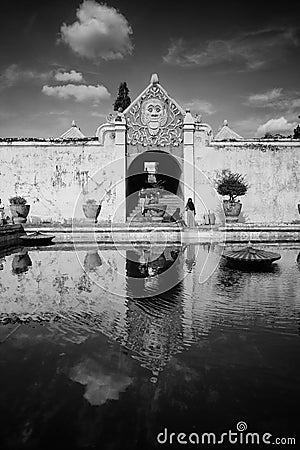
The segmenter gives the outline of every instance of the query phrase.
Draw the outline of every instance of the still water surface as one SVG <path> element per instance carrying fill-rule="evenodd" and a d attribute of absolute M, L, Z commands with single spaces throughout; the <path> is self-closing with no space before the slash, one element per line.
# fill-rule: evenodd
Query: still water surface
<path fill-rule="evenodd" d="M 245 421 L 249 432 L 270 433 L 273 437 L 298 437 L 300 389 L 300 267 L 296 262 L 300 248 L 267 247 L 283 255 L 271 271 L 249 272 L 230 269 L 220 261 L 221 247 L 202 245 L 184 247 L 115 249 L 73 246 L 19 249 L 0 258 L 0 410 L 1 424 L 0 449 L 60 448 L 73 449 L 150 449 L 167 446 L 157 443 L 157 435 L 165 429 L 170 433 L 221 433 L 236 429 L 236 423 Z M 172 448 L 185 447 L 173 444 Z"/>

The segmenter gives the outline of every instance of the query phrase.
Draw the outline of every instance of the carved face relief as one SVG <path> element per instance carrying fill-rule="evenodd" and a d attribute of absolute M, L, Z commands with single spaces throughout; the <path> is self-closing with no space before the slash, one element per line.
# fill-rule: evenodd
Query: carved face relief
<path fill-rule="evenodd" d="M 147 126 L 150 134 L 155 136 L 158 132 L 160 127 L 166 125 L 168 116 L 167 113 L 167 104 L 158 99 L 153 98 L 146 100 L 142 103 L 141 112 L 141 121 L 143 125 Z"/>

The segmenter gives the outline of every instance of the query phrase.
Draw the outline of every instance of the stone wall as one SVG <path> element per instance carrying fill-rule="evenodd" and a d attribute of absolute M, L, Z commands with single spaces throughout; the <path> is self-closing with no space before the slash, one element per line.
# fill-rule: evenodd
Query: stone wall
<path fill-rule="evenodd" d="M 101 219 L 109 220 L 114 214 L 116 193 L 115 184 L 120 177 L 114 142 L 114 137 L 113 133 L 107 133 L 102 145 L 97 138 L 75 140 L 53 139 L 1 139 L 0 144 L 0 189 L 2 202 L 6 205 L 6 211 L 9 215 L 8 201 L 11 196 L 18 195 L 25 197 L 31 206 L 29 220 L 55 220 L 61 221 L 75 217 L 79 219 L 84 218 L 81 204 L 89 198 L 103 199 Z"/>
<path fill-rule="evenodd" d="M 203 198 L 206 208 L 218 212 L 223 198 L 217 196 L 213 191 L 212 186 L 218 171 L 229 169 L 244 175 L 250 186 L 246 195 L 240 198 L 243 205 L 240 222 L 269 223 L 292 222 L 300 219 L 297 206 L 300 201 L 300 165 L 299 161 L 300 151 L 300 140 L 247 140 L 236 142 L 212 142 L 207 145 L 195 132 L 195 139 L 196 194 Z M 198 212 L 198 221 L 205 210 L 198 197 L 196 201 Z"/>
<path fill-rule="evenodd" d="M 6 212 L 9 213 L 8 198 L 15 195 L 23 195 L 31 206 L 29 221 L 50 220 L 62 222 L 72 218 L 83 219 L 82 204 L 88 198 L 103 199 L 102 209 L 99 220 L 121 221 L 115 215 L 119 206 L 119 211 L 125 208 L 125 188 L 123 183 L 118 190 L 118 181 L 124 180 L 125 144 L 117 145 L 113 125 L 110 130 L 108 125 L 100 137 L 75 140 L 53 139 L 0 139 L 0 197 L 6 206 Z M 213 183 L 218 171 L 227 169 L 244 174 L 250 185 L 248 192 L 241 200 L 243 205 L 240 221 L 248 223 L 290 223 L 300 219 L 297 206 L 300 201 L 299 189 L 300 183 L 299 159 L 300 151 L 300 140 L 249 140 L 230 142 L 218 142 L 210 140 L 206 132 L 196 130 L 194 134 L 194 162 L 197 220 L 201 222 L 203 214 L 209 209 L 217 213 L 219 222 L 222 222 L 222 198 L 216 194 Z M 191 180 L 186 176 L 187 184 Z"/>

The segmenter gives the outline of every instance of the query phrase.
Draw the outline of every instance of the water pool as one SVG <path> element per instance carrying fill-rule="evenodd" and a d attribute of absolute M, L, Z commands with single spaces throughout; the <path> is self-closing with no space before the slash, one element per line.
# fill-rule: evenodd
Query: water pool
<path fill-rule="evenodd" d="M 299 438 L 297 409 L 300 398 L 300 268 L 296 261 L 300 248 L 283 246 L 267 247 L 283 256 L 270 271 L 250 272 L 229 269 L 220 259 L 220 247 L 207 245 L 159 248 L 118 248 L 66 245 L 43 248 L 16 249 L 0 258 L 0 381 L 1 449 L 55 448 L 88 449 L 158 448 L 166 446 L 173 431 L 172 446 L 178 448 L 178 432 L 201 437 L 202 433 L 214 433 L 218 436 L 231 430 L 237 432 L 237 422 L 245 422 L 247 431 L 260 434 L 271 433 L 271 442 L 278 438 Z"/>

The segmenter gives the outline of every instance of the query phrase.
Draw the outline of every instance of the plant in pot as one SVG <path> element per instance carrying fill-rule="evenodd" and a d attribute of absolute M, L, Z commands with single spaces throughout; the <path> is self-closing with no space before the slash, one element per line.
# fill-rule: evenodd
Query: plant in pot
<path fill-rule="evenodd" d="M 242 203 L 238 200 L 236 201 L 237 197 L 245 195 L 249 187 L 249 186 L 245 180 L 244 176 L 238 173 L 234 173 L 229 170 L 222 170 L 216 180 L 216 185 L 217 191 L 220 195 L 225 196 L 229 195 L 229 199 L 223 200 L 223 207 L 226 219 L 226 222 L 232 223 L 233 222 L 237 222 L 242 207 Z"/>
<path fill-rule="evenodd" d="M 98 202 L 94 199 L 89 199 L 84 203 L 83 204 L 83 211 L 86 218 L 90 221 L 97 223 L 97 220 L 100 213 L 102 204 L 98 200 Z"/>
<path fill-rule="evenodd" d="M 27 203 L 26 199 L 20 196 L 14 196 L 9 199 L 10 204 L 10 208 L 13 222 L 16 223 L 24 223 L 27 221 L 27 217 L 29 213 L 30 207 Z"/>

